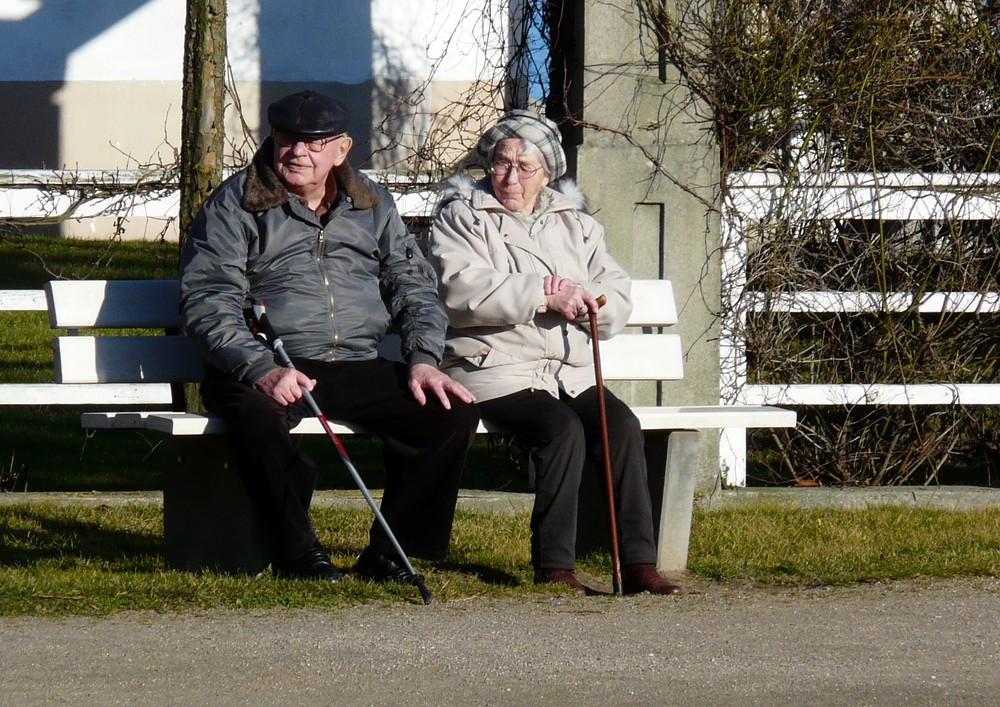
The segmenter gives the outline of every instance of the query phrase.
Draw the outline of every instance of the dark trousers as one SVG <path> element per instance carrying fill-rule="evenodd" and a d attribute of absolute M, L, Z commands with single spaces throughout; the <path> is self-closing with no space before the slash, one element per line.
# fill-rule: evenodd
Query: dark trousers
<path fill-rule="evenodd" d="M 447 554 L 460 480 L 468 450 L 479 421 L 475 407 L 452 398 L 452 410 L 445 410 L 432 395 L 424 407 L 416 402 L 407 387 L 407 367 L 382 360 L 329 363 L 294 358 L 295 367 L 318 382 L 311 395 L 328 418 L 357 424 L 383 439 L 386 481 L 380 510 L 406 554 L 432 560 L 443 559 Z M 200 388 L 206 408 L 226 419 L 240 477 L 253 504 L 274 532 L 276 560 L 294 560 L 309 551 L 318 540 L 307 513 L 316 481 L 316 465 L 291 442 L 289 430 L 311 413 L 303 400 L 291 406 L 281 406 L 265 394 L 210 368 Z M 393 546 L 377 521 L 370 530 L 370 547 L 391 554 Z"/>
<path fill-rule="evenodd" d="M 563 395 L 558 399 L 543 391 L 523 391 L 478 404 L 483 419 L 509 430 L 530 452 L 535 471 L 535 500 L 531 518 L 533 566 L 537 568 L 575 568 L 579 487 L 585 462 L 589 458 L 595 461 L 603 479 L 603 449 L 599 421 L 598 392 L 595 385 L 575 398 Z M 605 389 L 608 424 L 609 451 L 616 504 L 620 555 L 623 564 L 656 563 L 656 553 L 642 431 L 638 420 L 626 404 Z"/>

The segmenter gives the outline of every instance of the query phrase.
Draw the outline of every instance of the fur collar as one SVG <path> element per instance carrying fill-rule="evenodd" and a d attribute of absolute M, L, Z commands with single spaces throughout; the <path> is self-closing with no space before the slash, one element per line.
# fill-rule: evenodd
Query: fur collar
<path fill-rule="evenodd" d="M 273 168 L 273 143 L 269 136 L 256 153 L 248 170 L 248 174 L 241 203 L 244 209 L 251 212 L 259 212 L 285 205 L 291 196 Z M 328 178 L 334 180 L 338 190 L 351 198 L 355 209 L 371 209 L 379 204 L 378 194 L 366 180 L 352 169 L 346 161 L 333 170 Z"/>

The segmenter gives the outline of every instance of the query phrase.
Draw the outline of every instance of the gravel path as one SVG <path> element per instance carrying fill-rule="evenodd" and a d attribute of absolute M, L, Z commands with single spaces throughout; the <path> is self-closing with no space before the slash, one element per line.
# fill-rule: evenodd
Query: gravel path
<path fill-rule="evenodd" d="M 387 604 L 330 610 L 188 612 L 179 614 L 132 613 L 103 618 L 0 618 L 0 703 L 7 705 L 60 704 L 377 704 L 512 705 L 669 704 L 984 705 L 1000 702 L 1000 580 L 968 579 L 796 590 L 696 586 L 678 597 L 545 597 L 511 600 L 474 599 L 430 604 Z"/>

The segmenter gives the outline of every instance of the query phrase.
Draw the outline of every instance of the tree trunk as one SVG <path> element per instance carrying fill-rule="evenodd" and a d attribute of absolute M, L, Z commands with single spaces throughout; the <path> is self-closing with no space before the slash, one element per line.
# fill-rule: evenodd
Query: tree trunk
<path fill-rule="evenodd" d="M 188 0 L 185 32 L 184 83 L 182 105 L 182 142 L 180 176 L 179 248 L 183 246 L 188 230 L 205 198 L 221 182 L 225 134 L 224 121 L 225 70 L 227 49 L 226 28 L 226 0 Z"/>
<path fill-rule="evenodd" d="M 221 181 L 225 138 L 224 117 L 225 73 L 227 49 L 226 20 L 226 0 L 188 0 L 186 20 L 182 109 L 182 141 L 180 175 L 179 250 L 183 247 L 187 233 L 203 201 Z M 197 385 L 188 383 L 185 387 L 186 406 L 190 410 L 201 410 Z"/>

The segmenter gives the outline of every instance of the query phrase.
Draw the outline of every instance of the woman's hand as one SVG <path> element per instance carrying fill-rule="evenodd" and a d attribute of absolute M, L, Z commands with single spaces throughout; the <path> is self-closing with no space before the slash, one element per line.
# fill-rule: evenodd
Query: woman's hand
<path fill-rule="evenodd" d="M 549 275 L 544 277 L 544 294 L 547 296 L 555 294 L 566 288 L 573 287 L 574 283 L 568 278 L 557 275 Z"/>
<path fill-rule="evenodd" d="M 563 278 L 559 279 L 569 284 L 552 293 L 546 293 L 546 306 L 549 311 L 556 311 L 572 321 L 577 319 L 591 312 L 598 312 L 599 304 L 594 296 L 584 288 L 573 284 Z M 557 276 L 551 276 L 554 280 Z"/>

